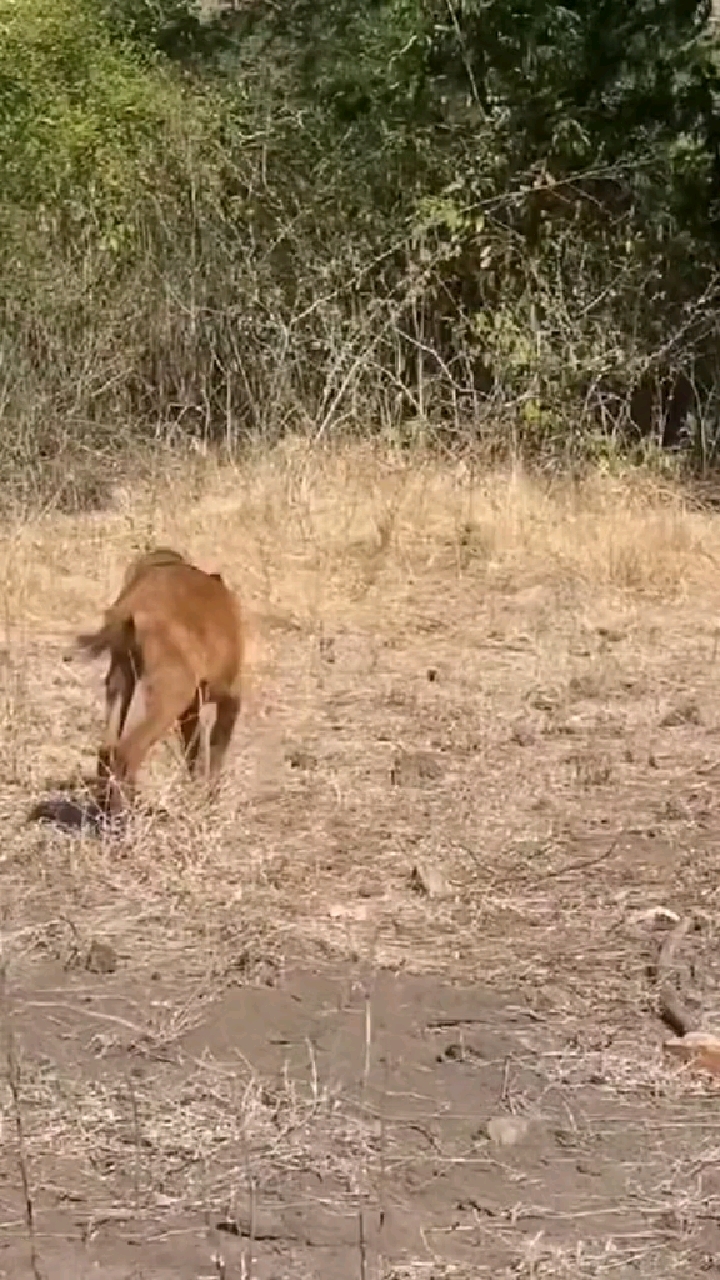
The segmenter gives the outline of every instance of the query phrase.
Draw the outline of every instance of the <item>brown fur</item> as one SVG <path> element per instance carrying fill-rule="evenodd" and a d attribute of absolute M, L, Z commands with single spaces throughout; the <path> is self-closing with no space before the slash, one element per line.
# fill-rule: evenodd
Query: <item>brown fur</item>
<path fill-rule="evenodd" d="M 156 548 L 136 558 L 126 571 L 121 592 L 109 609 L 98 631 L 77 636 L 78 646 L 95 658 L 109 651 L 110 665 L 106 678 L 106 732 L 98 757 L 97 771 L 104 807 L 115 813 L 122 807 L 121 786 L 133 793 L 138 769 L 149 749 L 178 723 L 189 769 L 195 771 L 201 746 L 200 712 L 205 702 L 215 705 L 215 719 L 204 752 L 208 777 L 216 776 L 230 741 L 240 707 L 243 672 L 244 638 L 239 602 L 218 573 L 206 574 L 169 548 Z M 128 725 L 128 714 L 139 684 L 145 697 L 144 713 L 135 725 Z"/>

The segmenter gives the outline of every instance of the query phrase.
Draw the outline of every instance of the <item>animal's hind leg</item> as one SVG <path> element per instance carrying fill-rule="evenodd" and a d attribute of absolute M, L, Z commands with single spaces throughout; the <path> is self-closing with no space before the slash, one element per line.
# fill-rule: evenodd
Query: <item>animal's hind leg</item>
<path fill-rule="evenodd" d="M 216 708 L 216 716 L 210 735 L 210 743 L 208 767 L 209 778 L 215 778 L 219 771 L 230 742 L 240 708 L 240 698 L 233 695 L 225 694 L 215 698 Z"/>
<path fill-rule="evenodd" d="M 135 663 L 130 655 L 113 654 L 105 682 L 106 707 L 104 740 L 98 752 L 97 765 L 97 777 L 99 781 L 106 782 L 109 776 L 114 749 L 123 732 L 137 683 L 136 676 Z"/>
<path fill-rule="evenodd" d="M 168 661 L 166 653 L 159 651 L 157 663 L 151 661 L 150 641 L 146 647 L 145 658 L 147 675 L 141 680 L 146 692 L 146 703 L 144 717 L 123 736 L 112 751 L 111 776 L 106 802 L 111 812 L 118 812 L 122 807 L 122 791 L 123 785 L 132 794 L 140 765 L 151 747 L 168 733 L 193 701 L 196 690 L 195 678 L 180 660 Z"/>

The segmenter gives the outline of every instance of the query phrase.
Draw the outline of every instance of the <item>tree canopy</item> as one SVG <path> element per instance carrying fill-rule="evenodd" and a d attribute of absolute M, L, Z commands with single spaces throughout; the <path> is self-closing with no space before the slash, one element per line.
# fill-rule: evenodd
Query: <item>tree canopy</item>
<path fill-rule="evenodd" d="M 120 415 L 139 432 L 201 433 L 230 443 L 253 431 L 405 430 L 419 422 L 466 439 L 493 433 L 527 443 L 582 447 L 609 429 L 649 424 L 637 410 L 646 389 L 661 433 L 683 380 L 682 421 L 691 421 L 705 461 L 713 454 L 717 424 L 720 185 L 718 45 L 706 0 L 328 0 L 252 0 L 202 9 L 190 0 L 62 0 L 49 8 L 35 0 L 0 0 L 0 251 L 5 317 L 1 341 L 7 405 L 21 417 L 36 396 L 46 422 L 71 415 L 75 434 L 94 433 Z"/>

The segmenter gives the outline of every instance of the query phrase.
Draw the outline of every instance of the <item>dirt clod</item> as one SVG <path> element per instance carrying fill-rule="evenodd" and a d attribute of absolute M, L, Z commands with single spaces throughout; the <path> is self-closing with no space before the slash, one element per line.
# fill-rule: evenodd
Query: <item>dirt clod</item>
<path fill-rule="evenodd" d="M 429 782 L 436 781 L 443 776 L 443 768 L 441 762 L 433 753 L 426 751 L 402 751 L 395 754 L 390 773 L 391 783 L 395 786 L 423 786 Z"/>
<path fill-rule="evenodd" d="M 660 725 L 664 728 L 691 725 L 699 726 L 702 722 L 702 718 L 700 708 L 695 700 L 688 700 L 670 708 L 663 716 L 660 721 Z"/>
<path fill-rule="evenodd" d="M 96 974 L 110 974 L 116 971 L 117 965 L 117 955 L 113 947 L 107 943 L 93 939 L 89 948 L 85 963 L 86 970 Z"/>
<path fill-rule="evenodd" d="M 412 868 L 410 875 L 410 881 L 411 887 L 430 898 L 438 899 L 447 896 L 450 890 L 447 882 L 439 869 L 431 864 L 417 862 Z"/>
<path fill-rule="evenodd" d="M 530 1128 L 529 1120 L 521 1116 L 505 1115 L 496 1115 L 489 1119 L 485 1127 L 486 1134 L 489 1140 L 497 1146 L 506 1147 L 514 1146 L 523 1141 L 528 1135 Z"/>
<path fill-rule="evenodd" d="M 311 771 L 317 768 L 318 761 L 316 755 L 310 750 L 300 747 L 295 747 L 287 750 L 285 758 L 290 767 L 302 771 Z"/>

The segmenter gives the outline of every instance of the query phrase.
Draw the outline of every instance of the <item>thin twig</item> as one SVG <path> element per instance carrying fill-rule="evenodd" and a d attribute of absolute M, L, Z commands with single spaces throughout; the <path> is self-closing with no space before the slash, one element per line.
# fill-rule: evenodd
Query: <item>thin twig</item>
<path fill-rule="evenodd" d="M 12 1028 L 7 990 L 7 976 L 5 963 L 0 960 L 0 1027 L 4 1033 L 8 1086 L 10 1091 L 16 1131 L 18 1167 L 24 1204 L 24 1217 L 29 1243 L 30 1265 L 34 1280 L 44 1280 L 37 1253 L 35 1233 L 33 1200 L 31 1191 L 21 1105 L 21 1080 L 20 1067 Z"/>
<path fill-rule="evenodd" d="M 364 1026 L 365 1034 L 364 1057 L 363 1082 L 363 1087 L 366 1088 L 368 1083 L 371 1066 L 372 1019 L 371 1000 L 370 994 L 366 991 L 365 996 L 365 1021 Z"/>
<path fill-rule="evenodd" d="M 133 1120 L 135 1152 L 134 1169 L 134 1189 L 136 1209 L 139 1213 L 141 1206 L 141 1140 L 139 1114 L 136 1095 L 130 1074 L 127 1073 L 127 1082 Z"/>
<path fill-rule="evenodd" d="M 364 1213 L 361 1207 L 359 1213 L 359 1239 L 358 1237 L 360 1260 L 360 1280 L 367 1280 L 367 1253 L 364 1220 Z"/>
<path fill-rule="evenodd" d="M 622 833 L 618 833 L 613 840 L 608 848 L 601 854 L 593 858 L 581 860 L 568 864 L 561 868 L 558 868 L 547 871 L 542 874 L 543 880 L 581 871 L 598 865 L 608 859 L 615 852 Z"/>

